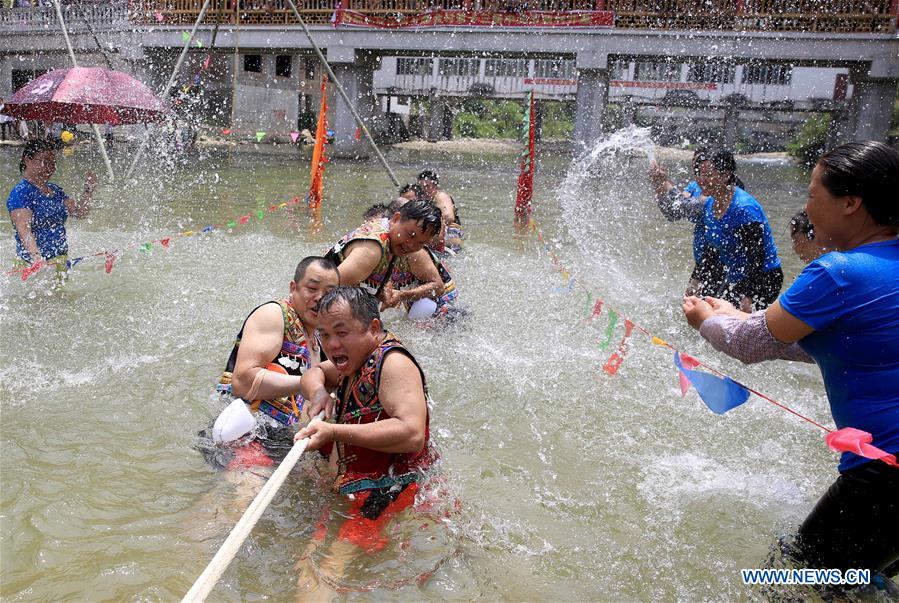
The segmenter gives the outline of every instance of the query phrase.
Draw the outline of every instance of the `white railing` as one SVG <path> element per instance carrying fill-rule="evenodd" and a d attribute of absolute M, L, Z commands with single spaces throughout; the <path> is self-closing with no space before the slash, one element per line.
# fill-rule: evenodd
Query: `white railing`
<path fill-rule="evenodd" d="M 79 1 L 76 7 L 72 2 L 63 3 L 62 8 L 63 16 L 70 31 L 88 31 L 88 24 L 95 30 L 123 29 L 128 26 L 129 9 L 127 0 L 96 0 L 94 1 Z M 52 2 L 42 2 L 42 6 L 19 8 L 0 8 L 0 32 L 25 32 L 58 31 L 59 27 L 56 13 Z"/>

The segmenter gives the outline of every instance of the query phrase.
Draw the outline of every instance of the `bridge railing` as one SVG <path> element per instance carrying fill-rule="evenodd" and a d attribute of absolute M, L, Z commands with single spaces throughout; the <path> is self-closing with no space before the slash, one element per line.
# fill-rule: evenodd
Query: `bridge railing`
<path fill-rule="evenodd" d="M 129 25 L 129 7 L 126 0 L 80 0 L 76 6 L 71 2 L 63 2 L 61 7 L 68 29 L 76 32 L 88 30 L 88 22 L 94 30 L 121 29 Z M 52 3 L 44 6 L 8 8 L 0 9 L 0 32 L 35 31 L 58 31 L 59 27 L 55 9 Z"/>

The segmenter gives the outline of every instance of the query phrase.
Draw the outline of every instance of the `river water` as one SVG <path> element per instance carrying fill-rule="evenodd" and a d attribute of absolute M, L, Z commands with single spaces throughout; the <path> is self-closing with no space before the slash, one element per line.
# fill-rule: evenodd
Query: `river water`
<path fill-rule="evenodd" d="M 822 432 L 757 397 L 725 416 L 716 416 L 691 392 L 682 400 L 670 352 L 636 333 L 618 375 L 609 377 L 600 368 L 622 335 L 620 325 L 608 350 L 600 351 L 608 315 L 589 323 L 584 291 L 564 292 L 562 278 L 542 246 L 512 229 L 515 157 L 394 154 L 389 158 L 403 181 L 427 164 L 458 201 L 468 237 L 465 253 L 452 261 L 462 299 L 472 315 L 463 327 L 448 333 L 423 330 L 390 311 L 384 318 L 422 362 L 435 404 L 431 426 L 442 455 L 443 489 L 450 513 L 427 525 L 410 516 L 393 529 L 386 552 L 352 562 L 338 596 L 356 600 L 561 600 L 756 599 L 761 595 L 740 582 L 739 569 L 760 567 L 777 535 L 794 528 L 835 475 L 836 455 L 825 447 Z M 321 252 L 359 221 L 366 206 L 391 198 L 392 187 L 378 165 L 335 161 L 328 165 L 322 226 L 314 229 L 303 212 L 284 208 L 235 227 L 124 253 L 108 275 L 102 259 L 82 262 L 61 291 L 49 292 L 49 278 L 0 278 L 0 495 L 3 601 L 168 601 L 182 597 L 221 544 L 257 484 L 235 483 L 209 468 L 195 448 L 198 433 L 224 405 L 210 394 L 245 315 L 259 303 L 285 294 L 297 260 Z M 815 367 L 782 363 L 747 368 L 714 352 L 684 322 L 678 304 L 690 270 L 691 224 L 667 223 L 658 213 L 645 178 L 646 157 L 622 152 L 579 161 L 566 156 L 543 156 L 536 180 L 535 215 L 547 242 L 582 286 L 651 332 L 820 422 L 831 424 L 823 389 Z M 194 158 L 181 168 L 155 164 L 134 188 L 101 187 L 89 219 L 69 222 L 71 256 L 125 246 L 219 223 L 302 195 L 308 184 L 308 161 L 292 155 L 221 151 Z M 296 564 L 324 511 L 335 503 L 305 460 L 290 477 L 214 591 L 213 601 L 293 600 Z M 805 174 L 780 162 L 740 161 L 739 174 L 768 210 L 789 283 L 801 268 L 788 244 L 787 220 L 804 202 Z M 79 147 L 72 157 L 61 157 L 54 181 L 73 192 L 80 189 L 87 151 Z M 17 182 L 18 149 L 0 151 L 0 183 L 6 192 Z M 11 226 L 5 221 L 0 230 L 0 256 L 8 267 L 14 254 Z M 687 165 L 670 164 L 683 177 Z"/>

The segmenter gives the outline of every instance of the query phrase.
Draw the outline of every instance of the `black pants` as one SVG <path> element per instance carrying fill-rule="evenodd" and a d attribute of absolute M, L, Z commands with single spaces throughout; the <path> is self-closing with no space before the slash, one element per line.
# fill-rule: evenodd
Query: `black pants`
<path fill-rule="evenodd" d="M 783 283 L 784 277 L 782 269 L 778 267 L 771 270 L 753 275 L 727 287 L 720 297 L 732 302 L 739 307 L 740 300 L 745 296 L 752 300 L 754 311 L 765 309 L 778 299 Z"/>
<path fill-rule="evenodd" d="M 891 467 L 880 461 L 870 461 L 861 466 L 841 474 L 822 497 L 799 529 L 798 544 L 806 562 L 816 567 L 845 570 L 851 568 L 869 569 L 873 572 L 880 571 L 892 575 L 899 571 L 899 468 Z"/>

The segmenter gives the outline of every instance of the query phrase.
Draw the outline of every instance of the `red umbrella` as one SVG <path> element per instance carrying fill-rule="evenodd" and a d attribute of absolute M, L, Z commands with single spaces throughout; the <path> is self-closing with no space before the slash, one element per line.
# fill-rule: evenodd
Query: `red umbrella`
<path fill-rule="evenodd" d="M 33 80 L 7 100 L 3 110 L 4 114 L 23 119 L 77 124 L 81 123 L 117 125 L 160 121 L 168 111 L 168 107 L 147 86 L 125 73 L 101 68 L 87 67 L 77 67 L 51 71 Z"/>

